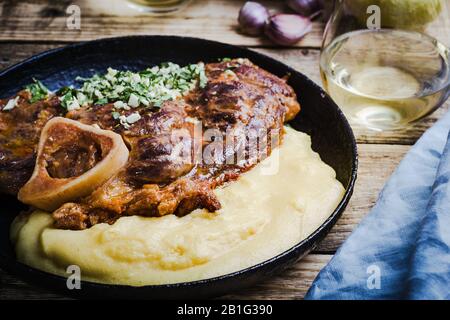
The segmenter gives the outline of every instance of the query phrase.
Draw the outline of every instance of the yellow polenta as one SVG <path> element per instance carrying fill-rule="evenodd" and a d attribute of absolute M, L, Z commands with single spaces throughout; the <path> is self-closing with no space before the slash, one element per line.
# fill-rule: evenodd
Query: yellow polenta
<path fill-rule="evenodd" d="M 15 243 L 18 260 L 33 267 L 64 276 L 69 265 L 79 265 L 84 280 L 106 283 L 125 284 L 137 286 L 153 284 L 164 284 L 198 280 L 226 274 L 246 268 L 268 259 L 288 249 L 309 235 L 329 217 L 343 196 L 344 188 L 336 179 L 334 170 L 322 162 L 318 154 L 312 151 L 310 137 L 287 127 L 283 144 L 268 158 L 240 177 L 237 181 L 215 191 L 222 205 L 222 209 L 214 214 L 203 210 L 197 210 L 184 217 L 172 215 L 154 218 L 135 216 L 121 218 L 113 225 L 99 224 L 82 231 L 59 230 L 52 227 L 52 219 L 49 213 L 37 211 L 27 217 L 17 218 L 11 228 L 11 239 Z"/>

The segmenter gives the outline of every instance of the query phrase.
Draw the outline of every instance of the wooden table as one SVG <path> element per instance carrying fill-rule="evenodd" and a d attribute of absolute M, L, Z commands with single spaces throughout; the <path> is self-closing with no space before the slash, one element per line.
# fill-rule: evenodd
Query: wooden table
<path fill-rule="evenodd" d="M 286 48 L 277 47 L 268 41 L 243 35 L 238 32 L 236 21 L 239 9 L 244 1 L 230 0 L 196 0 L 184 10 L 173 16 L 155 17 L 145 15 L 128 8 L 125 0 L 61 0 L 55 1 L 37 0 L 7 1 L 0 1 L 0 69 L 5 68 L 39 52 L 72 43 L 106 37 L 139 34 L 181 35 L 205 38 L 247 47 L 275 58 L 291 66 L 320 83 L 318 62 L 323 26 L 320 22 L 314 23 L 313 31 L 294 47 Z M 360 160 L 358 179 L 353 197 L 346 211 L 331 232 L 311 254 L 279 276 L 252 288 L 227 296 L 227 298 L 248 299 L 301 299 L 320 270 L 330 259 L 338 248 L 374 204 L 383 185 L 410 147 L 448 108 L 448 104 L 426 119 L 405 130 L 393 133 L 378 133 L 357 126 L 353 128 L 357 138 Z M 29 285 L 0 270 L 0 299 L 65 299 L 61 296 Z M 74 2 L 81 8 L 81 30 L 68 30 L 66 22 L 67 17 L 66 8 Z M 261 1 L 273 11 L 284 10 L 279 1 Z"/>

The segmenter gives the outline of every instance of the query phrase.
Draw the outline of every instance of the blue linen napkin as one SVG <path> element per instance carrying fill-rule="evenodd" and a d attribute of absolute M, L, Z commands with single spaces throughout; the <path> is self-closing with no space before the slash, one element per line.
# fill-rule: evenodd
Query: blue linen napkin
<path fill-rule="evenodd" d="M 383 189 L 375 206 L 337 252 L 330 262 L 318 275 L 307 294 L 305 299 L 450 299 L 450 111 L 423 135 L 408 153 Z"/>

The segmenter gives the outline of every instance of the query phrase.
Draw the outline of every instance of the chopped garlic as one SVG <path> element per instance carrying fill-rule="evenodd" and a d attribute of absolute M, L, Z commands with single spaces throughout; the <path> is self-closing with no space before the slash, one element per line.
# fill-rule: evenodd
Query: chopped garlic
<path fill-rule="evenodd" d="M 123 109 L 128 110 L 130 109 L 128 105 L 122 101 L 117 101 L 114 103 L 114 107 L 118 109 Z"/>
<path fill-rule="evenodd" d="M 140 114 L 136 112 L 127 116 L 123 115 L 120 115 L 118 118 L 120 122 L 120 124 L 126 129 L 128 129 L 132 126 L 130 125 L 140 120 L 141 118 Z M 117 114 L 116 115 L 117 117 Z M 114 115 L 113 116 L 114 118 Z"/>
<path fill-rule="evenodd" d="M 141 78 L 139 74 L 135 73 L 134 72 L 131 76 L 131 82 L 137 84 L 135 83 L 139 83 L 141 80 Z"/>
<path fill-rule="evenodd" d="M 110 68 L 108 68 L 107 73 L 105 76 L 106 79 L 111 82 L 115 82 L 116 80 L 116 76 L 118 72 L 117 70 Z"/>
<path fill-rule="evenodd" d="M 88 104 L 88 99 L 82 92 L 78 92 L 76 96 L 77 99 L 79 104 L 82 106 L 87 106 Z"/>
<path fill-rule="evenodd" d="M 128 103 L 128 105 L 132 107 L 133 108 L 135 108 L 139 106 L 139 99 L 136 95 L 132 93 L 129 98 Z"/>
<path fill-rule="evenodd" d="M 205 73 L 204 63 L 192 64 L 182 67 L 176 64 L 168 62 L 160 65 L 137 72 L 127 71 L 120 71 L 110 68 L 105 75 L 95 75 L 90 78 L 84 78 L 78 77 L 77 81 L 83 81 L 83 86 L 79 89 L 73 89 L 66 93 L 64 99 L 64 106 L 73 99 L 71 97 L 77 97 L 79 104 L 83 106 L 91 104 L 98 105 L 103 105 L 109 102 L 120 101 L 115 107 L 119 109 L 129 110 L 140 105 L 153 108 L 159 108 L 166 100 L 174 100 L 184 95 L 191 90 L 195 89 L 196 86 L 205 87 L 208 80 Z M 84 96 L 78 96 L 77 92 L 81 92 Z"/>
<path fill-rule="evenodd" d="M 125 87 L 121 85 L 117 85 L 119 86 L 116 86 L 113 92 L 114 94 L 118 94 L 122 93 L 125 89 Z"/>
<path fill-rule="evenodd" d="M 100 99 L 104 98 L 103 94 L 97 89 L 93 91 L 95 92 L 94 93 L 96 97 Z"/>
<path fill-rule="evenodd" d="M 67 110 L 69 111 L 73 110 L 80 109 L 80 105 L 78 99 L 74 97 L 68 104 L 67 106 Z"/>
<path fill-rule="evenodd" d="M 140 103 L 147 107 L 151 104 L 150 103 L 147 99 L 143 98 L 140 98 Z"/>
<path fill-rule="evenodd" d="M 141 118 L 140 114 L 136 112 L 134 113 L 133 113 L 127 116 L 126 119 L 127 123 L 132 124 L 140 120 Z"/>
<path fill-rule="evenodd" d="M 4 111 L 8 111 L 11 110 L 17 106 L 17 103 L 19 99 L 19 96 L 15 97 L 14 99 L 10 99 L 7 103 L 2 110 Z"/>
<path fill-rule="evenodd" d="M 125 115 L 121 115 L 119 118 L 120 123 L 125 129 L 129 129 L 130 127 L 130 126 L 127 121 L 127 117 Z"/>
<path fill-rule="evenodd" d="M 109 75 L 113 77 L 115 77 L 117 74 L 118 72 L 119 71 L 114 69 L 110 67 L 107 69 L 108 75 Z"/>
<path fill-rule="evenodd" d="M 147 87 L 150 86 L 150 79 L 147 77 L 143 77 L 145 78 L 141 79 L 141 83 L 145 86 Z"/>

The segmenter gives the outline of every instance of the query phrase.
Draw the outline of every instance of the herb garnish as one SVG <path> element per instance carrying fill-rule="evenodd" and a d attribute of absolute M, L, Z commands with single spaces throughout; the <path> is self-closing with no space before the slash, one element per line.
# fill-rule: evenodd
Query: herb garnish
<path fill-rule="evenodd" d="M 127 129 L 141 118 L 140 114 L 136 112 L 126 115 L 121 114 L 120 110 L 128 110 L 142 106 L 150 108 L 159 108 L 165 100 L 173 100 L 182 96 L 197 86 L 204 88 L 208 82 L 203 63 L 191 64 L 184 67 L 168 62 L 139 72 L 123 71 L 108 68 L 107 73 L 103 75 L 96 74 L 90 78 L 76 78 L 83 83 L 80 88 L 64 87 L 56 92 L 61 102 L 61 106 L 68 111 L 91 105 L 102 105 L 114 102 L 112 117 Z M 31 94 L 31 103 L 48 97 L 49 91 L 40 81 L 33 79 L 34 83 L 25 87 Z M 11 102 L 10 108 L 14 107 Z"/>
<path fill-rule="evenodd" d="M 83 83 L 80 89 L 75 89 L 67 88 L 61 97 L 62 105 L 69 110 L 77 109 L 82 106 L 92 105 L 101 105 L 110 102 L 115 102 L 116 109 L 125 109 L 134 108 L 142 105 L 148 107 L 159 107 L 164 101 L 173 100 L 181 96 L 190 90 L 194 89 L 197 84 L 202 88 L 206 86 L 207 80 L 205 73 L 203 63 L 191 64 L 184 67 L 169 62 L 139 72 L 125 71 L 120 71 L 110 68 L 105 75 L 95 75 L 90 78 L 76 78 Z"/>
<path fill-rule="evenodd" d="M 31 97 L 29 100 L 30 104 L 44 99 L 48 97 L 49 93 L 49 89 L 41 82 L 40 81 L 33 78 L 33 83 L 26 86 L 25 85 L 25 89 L 29 91 L 31 95 Z"/>

